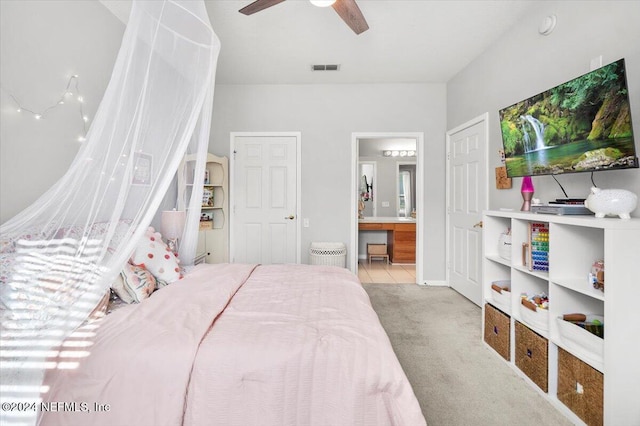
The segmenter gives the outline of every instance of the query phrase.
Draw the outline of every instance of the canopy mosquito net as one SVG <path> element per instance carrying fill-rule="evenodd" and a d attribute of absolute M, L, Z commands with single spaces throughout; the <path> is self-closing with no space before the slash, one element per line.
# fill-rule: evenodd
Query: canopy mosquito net
<path fill-rule="evenodd" d="M 73 368 L 74 362 L 63 364 L 48 361 L 61 350 L 59 344 L 84 322 L 113 282 L 162 205 L 176 205 L 176 193 L 172 182 L 185 153 L 197 157 L 193 180 L 202 182 L 205 168 L 219 42 L 211 27 L 203 0 L 135 1 L 108 87 L 83 145 L 66 174 L 32 205 L 0 227 L 2 265 L 0 289 L 1 396 L 3 404 L 0 424 L 32 424 L 36 422 L 33 406 L 18 404 L 39 400 L 44 370 L 50 368 Z M 202 186 L 195 185 L 189 195 L 186 219 L 179 255 L 183 265 L 192 265 L 196 249 Z"/>

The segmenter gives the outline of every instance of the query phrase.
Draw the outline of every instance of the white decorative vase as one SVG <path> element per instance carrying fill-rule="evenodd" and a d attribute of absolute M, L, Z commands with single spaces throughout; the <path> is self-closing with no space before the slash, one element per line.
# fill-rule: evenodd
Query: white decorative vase
<path fill-rule="evenodd" d="M 637 203 L 637 195 L 627 190 L 619 189 L 613 189 L 603 190 L 598 188 L 592 187 L 591 192 L 583 204 L 594 213 L 597 218 L 602 218 L 607 215 L 618 216 L 623 219 L 630 219 L 630 213 L 636 209 Z"/>

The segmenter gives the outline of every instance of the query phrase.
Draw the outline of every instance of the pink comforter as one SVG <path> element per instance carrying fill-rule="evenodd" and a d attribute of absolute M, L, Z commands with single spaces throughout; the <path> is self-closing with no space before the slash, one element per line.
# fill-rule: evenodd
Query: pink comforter
<path fill-rule="evenodd" d="M 419 405 L 363 288 L 352 274 L 341 268 L 301 265 L 257 266 L 232 264 L 228 265 L 201 265 L 182 281 L 166 287 L 138 306 L 127 307 L 108 316 L 97 330 L 91 353 L 75 370 L 50 370 L 45 384 L 51 386 L 44 401 L 85 402 L 91 410 L 46 412 L 41 414 L 42 425 L 111 425 L 259 426 L 399 425 L 416 426 L 425 424 Z M 109 405 L 109 411 L 94 411 L 94 403 Z"/>

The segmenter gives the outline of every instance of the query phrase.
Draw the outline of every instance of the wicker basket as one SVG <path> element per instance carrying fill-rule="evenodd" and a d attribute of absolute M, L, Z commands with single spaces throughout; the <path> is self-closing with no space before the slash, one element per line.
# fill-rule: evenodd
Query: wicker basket
<path fill-rule="evenodd" d="M 521 323 L 517 321 L 515 323 L 515 365 L 545 392 L 548 392 L 548 340 L 533 331 Z"/>
<path fill-rule="evenodd" d="M 336 266 L 344 268 L 346 267 L 346 254 L 347 252 L 345 244 L 341 243 L 323 242 L 314 242 L 310 244 L 309 256 L 311 265 L 319 265 Z"/>
<path fill-rule="evenodd" d="M 484 337 L 485 342 L 506 360 L 510 360 L 510 317 L 508 316 L 489 304 L 485 304 Z"/>
<path fill-rule="evenodd" d="M 598 371 L 561 348 L 558 348 L 558 384 L 557 395 L 558 399 L 579 417 L 589 426 L 603 424 L 603 374 Z"/>

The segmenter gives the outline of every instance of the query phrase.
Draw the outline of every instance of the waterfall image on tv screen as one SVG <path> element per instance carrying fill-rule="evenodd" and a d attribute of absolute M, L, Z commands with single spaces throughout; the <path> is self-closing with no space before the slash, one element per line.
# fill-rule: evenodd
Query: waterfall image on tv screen
<path fill-rule="evenodd" d="M 632 126 L 630 106 L 626 80 L 624 58 L 499 111 L 503 146 L 506 162 L 508 177 L 584 172 L 638 167 Z"/>

